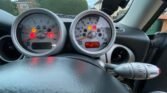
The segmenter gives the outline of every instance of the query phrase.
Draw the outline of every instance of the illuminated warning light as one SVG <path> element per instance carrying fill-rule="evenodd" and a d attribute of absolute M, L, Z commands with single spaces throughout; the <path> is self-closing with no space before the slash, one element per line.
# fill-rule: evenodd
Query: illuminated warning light
<path fill-rule="evenodd" d="M 36 37 L 36 33 L 32 32 L 30 32 L 29 37 L 31 39 L 35 39 Z"/>
<path fill-rule="evenodd" d="M 86 42 L 85 45 L 86 48 L 99 48 L 100 47 L 100 43 L 98 42 Z"/>
<path fill-rule="evenodd" d="M 54 32 L 48 32 L 47 35 L 48 38 L 53 39 L 55 38 L 55 36 Z"/>
<path fill-rule="evenodd" d="M 34 27 L 33 26 L 31 32 L 36 33 L 37 31 L 38 30 Z"/>
<path fill-rule="evenodd" d="M 96 31 L 97 30 L 97 26 L 95 25 L 88 25 L 87 30 L 90 31 Z"/>
<path fill-rule="evenodd" d="M 92 26 L 90 25 L 88 25 L 87 30 L 91 31 L 92 30 Z"/>
<path fill-rule="evenodd" d="M 96 25 L 92 25 L 92 30 L 94 31 L 98 30 L 97 29 Z"/>

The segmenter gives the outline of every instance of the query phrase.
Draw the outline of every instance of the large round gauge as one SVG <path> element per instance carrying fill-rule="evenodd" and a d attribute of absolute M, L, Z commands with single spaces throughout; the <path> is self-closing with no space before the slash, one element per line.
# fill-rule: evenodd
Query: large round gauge
<path fill-rule="evenodd" d="M 66 33 L 65 27 L 58 17 L 58 16 L 48 10 L 44 9 L 32 9 L 23 13 L 19 16 L 18 16 L 13 25 L 12 30 L 12 39 L 15 45 L 20 51 L 26 55 L 31 56 L 45 56 L 57 53 L 61 50 L 63 46 L 65 41 Z"/>
<path fill-rule="evenodd" d="M 94 10 L 86 10 L 77 16 L 73 22 L 70 29 L 70 37 L 73 44 L 74 48 L 80 52 L 93 57 L 98 57 L 103 54 L 107 52 L 112 46 L 115 40 L 116 34 L 113 23 L 109 16 L 106 14 L 100 11 Z"/>

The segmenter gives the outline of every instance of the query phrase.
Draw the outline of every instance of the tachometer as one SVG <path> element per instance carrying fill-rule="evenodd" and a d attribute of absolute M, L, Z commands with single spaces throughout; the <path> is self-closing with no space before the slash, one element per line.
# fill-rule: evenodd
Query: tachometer
<path fill-rule="evenodd" d="M 112 46 L 113 42 L 114 44 L 116 34 L 113 23 L 109 16 L 104 13 L 100 11 L 94 10 L 87 10 L 78 15 L 74 21 L 71 26 L 70 33 L 70 37 L 74 47 L 80 52 L 90 56 L 97 57 L 103 54 L 109 50 Z"/>
<path fill-rule="evenodd" d="M 62 48 L 64 44 L 66 35 L 66 31 L 64 25 L 62 21 L 60 21 L 59 17 L 53 13 L 48 10 L 42 9 L 32 9 L 25 12 L 19 16 L 18 17 L 14 23 L 13 27 L 12 28 L 12 39 L 16 47 L 22 52 L 26 55 L 31 56 L 44 56 L 54 54 L 59 52 Z"/>

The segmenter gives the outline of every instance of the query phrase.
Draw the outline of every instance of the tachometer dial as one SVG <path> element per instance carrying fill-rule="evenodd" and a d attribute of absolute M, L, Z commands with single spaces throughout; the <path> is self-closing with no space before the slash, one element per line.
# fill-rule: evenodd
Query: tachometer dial
<path fill-rule="evenodd" d="M 63 24 L 58 17 L 53 13 L 47 10 L 41 9 L 33 9 L 26 12 L 25 12 L 18 17 L 15 22 L 14 25 L 12 33 L 13 40 L 17 48 L 22 52 L 27 55 L 32 56 L 41 56 L 50 55 L 54 53 L 58 53 L 63 46 L 64 45 L 65 37 L 66 33 L 65 28 Z"/>
<path fill-rule="evenodd" d="M 70 34 L 72 42 L 74 46 L 78 51 L 91 56 L 95 56 L 96 57 L 101 55 L 105 53 L 112 45 L 115 39 L 115 32 L 113 24 L 110 18 L 105 13 L 95 10 L 88 10 L 83 12 L 78 16 L 76 18 L 72 24 L 70 31 Z"/>

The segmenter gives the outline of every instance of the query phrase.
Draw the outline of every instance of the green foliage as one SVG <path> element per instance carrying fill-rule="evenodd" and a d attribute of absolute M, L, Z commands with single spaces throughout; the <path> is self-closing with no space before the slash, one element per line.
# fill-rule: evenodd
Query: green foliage
<path fill-rule="evenodd" d="M 12 0 L 0 0 L 0 9 L 4 10 L 14 15 L 17 15 L 18 13 L 17 9 L 16 8 L 16 4 L 12 2 L 10 1 Z"/>
<path fill-rule="evenodd" d="M 56 13 L 69 14 L 77 14 L 84 10 L 88 9 L 87 1 L 85 0 L 37 0 L 37 2 L 39 5 L 39 7 L 46 8 Z"/>
<path fill-rule="evenodd" d="M 34 0 L 34 1 L 31 6 L 35 7 L 39 7 L 48 9 L 56 13 L 69 14 L 70 14 L 74 15 L 79 13 L 84 10 L 88 9 L 87 1 L 85 0 Z M 11 0 L 0 0 L 0 9 L 2 9 L 14 15 L 18 15 L 18 11 L 17 9 L 16 2 L 11 2 Z M 27 1 L 31 1 L 29 0 L 27 0 Z M 19 0 L 21 1 L 23 1 L 21 0 Z M 23 0 L 24 2 L 25 0 Z"/>
<path fill-rule="evenodd" d="M 162 22 L 162 20 L 157 20 L 153 23 L 155 24 L 151 24 L 153 25 L 148 29 L 147 34 L 150 35 L 154 34 L 159 31 L 161 30 Z"/>

